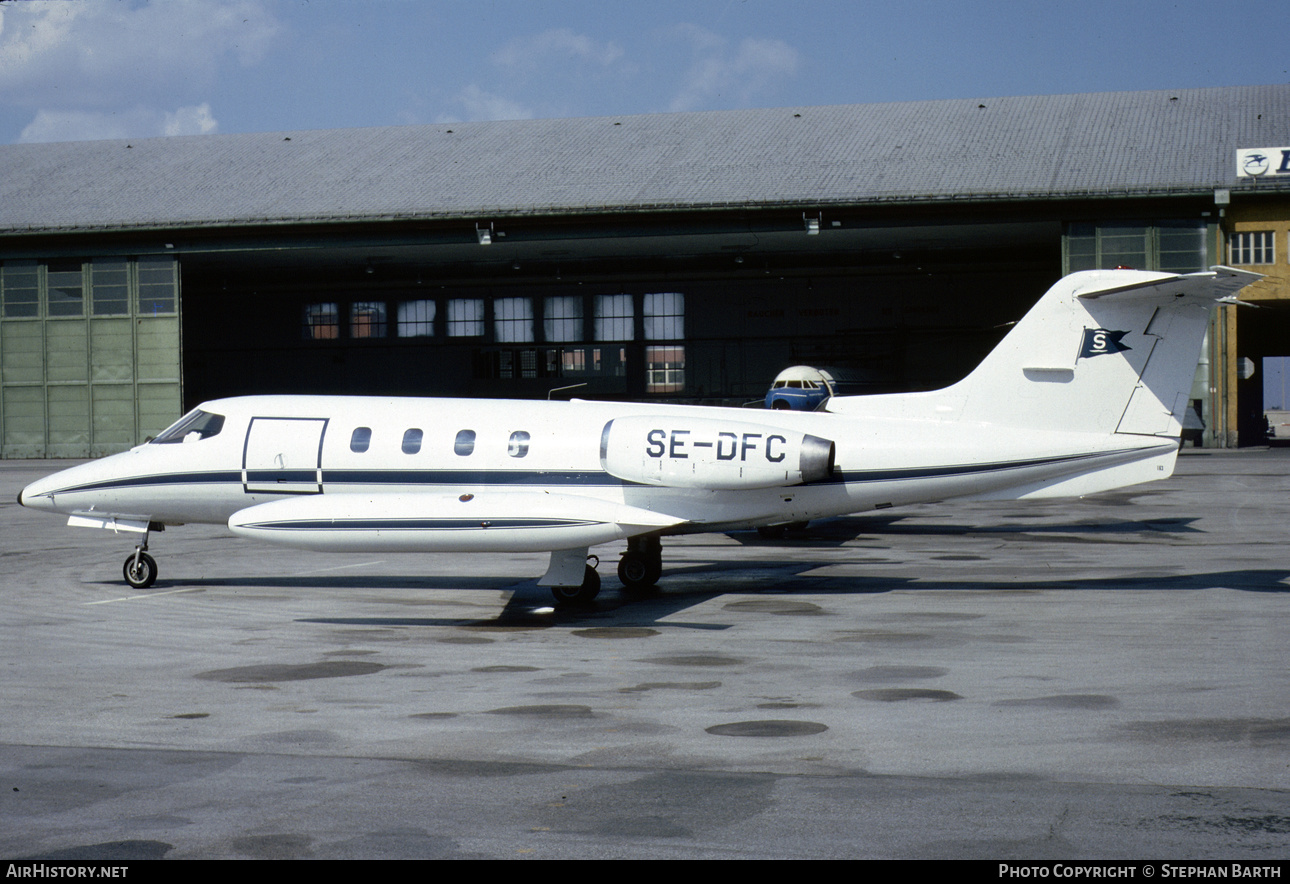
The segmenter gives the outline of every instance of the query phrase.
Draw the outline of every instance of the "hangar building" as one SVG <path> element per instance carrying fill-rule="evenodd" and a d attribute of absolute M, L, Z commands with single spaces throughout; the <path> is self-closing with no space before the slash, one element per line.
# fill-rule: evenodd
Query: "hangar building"
<path fill-rule="evenodd" d="M 1260 442 L 1261 386 L 1244 378 L 1264 355 L 1290 355 L 1290 85 L 1151 92 L 1089 94 L 2 146 L 0 186 L 0 457 L 95 456 L 138 444 L 205 398 L 262 392 L 608 398 L 739 404 L 761 396 L 778 370 L 799 362 L 842 368 L 859 392 L 934 388 L 962 377 L 1057 277 L 1076 269 L 1118 266 L 1188 272 L 1224 262 L 1268 274 L 1249 296 L 1263 308 L 1223 307 L 1214 320 L 1194 395 L 1210 445 Z"/>

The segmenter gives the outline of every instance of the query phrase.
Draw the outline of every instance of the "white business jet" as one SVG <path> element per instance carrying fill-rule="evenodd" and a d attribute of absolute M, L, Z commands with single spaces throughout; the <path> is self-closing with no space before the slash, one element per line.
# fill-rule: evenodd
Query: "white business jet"
<path fill-rule="evenodd" d="M 1187 275 L 1127 270 L 1084 271 L 1056 283 L 967 378 L 935 392 L 830 398 L 817 412 L 801 412 L 578 401 L 562 402 L 311 396 L 257 396 L 207 401 L 145 445 L 44 478 L 20 491 L 22 506 L 69 515 L 69 524 L 143 535 L 124 565 L 125 581 L 142 589 L 156 580 L 157 564 L 146 552 L 149 533 L 185 523 L 226 524 L 235 534 L 308 550 L 351 552 L 551 552 L 548 569 L 540 580 L 562 602 L 588 602 L 600 589 L 588 548 L 611 541 L 628 541 L 617 574 L 630 591 L 651 588 L 662 574 L 661 536 L 762 527 L 955 498 L 1010 499 L 1083 495 L 1172 475 L 1181 425 L 1211 307 L 1261 277 L 1252 273 L 1220 267 Z"/>

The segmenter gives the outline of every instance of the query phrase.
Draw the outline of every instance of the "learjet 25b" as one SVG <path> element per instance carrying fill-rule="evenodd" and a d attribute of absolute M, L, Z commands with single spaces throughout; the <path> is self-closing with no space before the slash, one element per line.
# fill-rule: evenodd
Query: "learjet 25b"
<path fill-rule="evenodd" d="M 833 397 L 814 413 L 581 401 L 559 402 L 312 396 L 254 396 L 205 402 L 146 445 L 46 477 L 20 491 L 22 506 L 66 514 L 70 525 L 139 533 L 142 539 L 123 567 L 131 586 L 149 587 L 158 573 L 147 551 L 148 533 L 184 523 L 226 524 L 234 533 L 281 545 L 319 551 L 551 552 L 542 580 L 560 601 L 589 601 L 599 591 L 599 577 L 587 563 L 590 546 L 627 540 L 617 574 L 629 590 L 651 588 L 661 576 L 661 536 L 778 525 L 953 498 L 1010 499 L 1083 495 L 1170 476 L 1210 308 L 1260 277 L 1223 267 L 1187 275 L 1127 270 L 1083 271 L 1056 283 L 970 375 L 946 389 L 920 393 Z"/>

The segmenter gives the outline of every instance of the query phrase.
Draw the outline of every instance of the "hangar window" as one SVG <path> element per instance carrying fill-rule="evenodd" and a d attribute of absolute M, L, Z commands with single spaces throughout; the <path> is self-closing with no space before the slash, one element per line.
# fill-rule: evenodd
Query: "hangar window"
<path fill-rule="evenodd" d="M 675 340 L 684 338 L 684 293 L 648 293 L 644 297 L 644 332 L 646 340 Z"/>
<path fill-rule="evenodd" d="M 350 337 L 358 339 L 385 337 L 387 325 L 386 318 L 386 305 L 382 302 L 374 302 L 367 301 L 351 303 L 350 312 Z"/>
<path fill-rule="evenodd" d="M 64 262 L 50 261 L 47 266 L 46 276 L 47 292 L 47 316 L 84 316 L 84 282 L 82 261 Z M 122 310 L 112 312 L 124 312 L 124 304 Z"/>
<path fill-rule="evenodd" d="M 1259 231 L 1257 232 L 1244 232 L 1233 234 L 1229 242 L 1230 263 L 1236 265 L 1275 264 L 1274 231 Z"/>
<path fill-rule="evenodd" d="M 459 456 L 468 456 L 472 454 L 475 446 L 476 433 L 472 430 L 462 430 L 457 433 L 454 444 L 454 452 Z"/>
<path fill-rule="evenodd" d="M 448 302 L 447 331 L 448 336 L 456 337 L 482 336 L 484 332 L 484 301 L 480 299 L 453 299 Z"/>
<path fill-rule="evenodd" d="M 521 458 L 527 455 L 529 449 L 530 437 L 530 433 L 523 431 L 516 431 L 511 434 L 508 443 L 508 456 L 515 458 Z"/>
<path fill-rule="evenodd" d="M 137 301 L 137 311 L 139 315 L 153 315 L 176 312 L 177 264 L 173 258 L 162 256 L 141 256 L 137 261 L 138 284 Z"/>
<path fill-rule="evenodd" d="M 1205 269 L 1206 261 L 1205 235 L 1206 229 L 1203 224 L 1188 221 L 1174 222 L 1165 221 L 1160 223 L 1156 229 L 1156 245 L 1158 252 L 1157 269 L 1168 272 L 1190 272 Z"/>
<path fill-rule="evenodd" d="M 39 313 L 39 283 L 38 266 L 35 261 L 13 261 L 4 263 L 0 270 L 0 290 L 3 300 L 3 316 L 7 318 L 28 317 L 37 317 Z"/>
<path fill-rule="evenodd" d="M 583 322 L 583 305 L 581 296 L 553 296 L 545 298 L 543 323 L 545 340 L 552 343 L 581 341 L 584 337 Z"/>
<path fill-rule="evenodd" d="M 358 453 L 364 453 L 369 449 L 371 440 L 372 432 L 371 427 L 359 427 L 354 429 L 351 435 L 350 446 L 351 451 Z"/>
<path fill-rule="evenodd" d="M 596 295 L 595 310 L 595 339 L 599 341 L 629 341 L 634 339 L 634 308 L 632 295 L 628 294 Z"/>
<path fill-rule="evenodd" d="M 648 393 L 669 393 L 682 391 L 684 387 L 684 347 L 676 346 L 647 346 L 646 351 L 647 370 L 646 387 Z"/>
<path fill-rule="evenodd" d="M 526 343 L 534 340 L 532 303 L 530 298 L 524 297 L 497 298 L 493 303 L 495 341 L 502 343 Z"/>
<path fill-rule="evenodd" d="M 397 320 L 397 336 L 402 337 L 417 337 L 432 336 L 434 332 L 434 321 L 436 313 L 436 303 L 432 300 L 403 301 L 398 305 Z"/>
<path fill-rule="evenodd" d="M 1063 241 L 1065 272 L 1124 266 L 1136 269 L 1176 272 L 1190 272 L 1204 269 L 1209 263 L 1206 246 L 1206 223 L 1199 219 L 1177 219 L 1148 222 L 1080 222 L 1068 224 Z"/>
<path fill-rule="evenodd" d="M 337 303 L 315 303 L 305 305 L 302 317 L 303 338 L 312 340 L 335 339 L 339 337 L 339 312 Z"/>
<path fill-rule="evenodd" d="M 95 316 L 112 315 L 127 315 L 129 310 L 128 262 L 116 259 L 96 260 L 91 261 L 91 295 L 92 311 Z"/>
<path fill-rule="evenodd" d="M 423 431 L 417 427 L 404 431 L 401 448 L 404 454 L 415 454 L 419 452 L 421 448 L 423 437 Z"/>

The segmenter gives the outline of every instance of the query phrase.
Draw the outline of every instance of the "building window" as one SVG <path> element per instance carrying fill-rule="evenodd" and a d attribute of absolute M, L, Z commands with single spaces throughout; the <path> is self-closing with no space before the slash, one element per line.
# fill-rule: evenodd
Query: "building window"
<path fill-rule="evenodd" d="M 493 303 L 495 340 L 500 343 L 525 343 L 534 341 L 532 302 L 530 298 L 524 297 L 496 298 Z"/>
<path fill-rule="evenodd" d="M 1148 269 L 1147 254 L 1147 228 L 1143 225 L 1125 225 L 1103 224 L 1099 230 L 1101 256 L 1100 265 L 1107 268 L 1126 267 L 1137 269 Z"/>
<path fill-rule="evenodd" d="M 524 431 L 516 431 L 511 434 L 508 443 L 508 456 L 515 458 L 521 458 L 526 456 L 529 450 L 530 434 Z"/>
<path fill-rule="evenodd" d="M 634 339 L 634 313 L 633 298 L 631 294 L 596 295 L 595 308 L 595 339 L 599 341 L 629 341 Z"/>
<path fill-rule="evenodd" d="M 423 437 L 423 431 L 418 428 L 413 428 L 405 431 L 402 441 L 401 450 L 406 454 L 417 454 L 421 448 Z"/>
<path fill-rule="evenodd" d="M 4 263 L 0 270 L 0 295 L 3 305 L 2 315 L 7 318 L 39 317 L 39 275 L 37 261 L 13 261 Z"/>
<path fill-rule="evenodd" d="M 112 315 L 128 315 L 129 307 L 128 263 L 124 260 L 108 259 L 110 260 L 92 260 L 91 265 L 91 295 L 92 311 L 95 316 Z"/>
<path fill-rule="evenodd" d="M 545 298 L 543 323 L 546 342 L 559 343 L 580 341 L 584 339 L 583 318 L 583 305 L 581 296 L 554 296 Z"/>
<path fill-rule="evenodd" d="M 1203 224 L 1191 222 L 1166 222 L 1160 222 L 1156 229 L 1156 237 L 1158 257 L 1156 269 L 1167 272 L 1186 273 L 1205 269 L 1207 263 L 1205 239 L 1206 229 Z"/>
<path fill-rule="evenodd" d="M 176 299 L 177 285 L 177 263 L 173 258 L 162 256 L 144 256 L 137 259 L 138 286 L 137 301 L 137 311 L 139 315 L 174 314 L 177 309 Z"/>
<path fill-rule="evenodd" d="M 357 339 L 374 338 L 382 338 L 386 336 L 386 305 L 382 302 L 354 302 L 350 308 L 350 337 Z"/>
<path fill-rule="evenodd" d="M 644 335 L 647 340 L 678 340 L 684 338 L 684 295 L 680 293 L 654 293 L 644 295 Z"/>
<path fill-rule="evenodd" d="M 1209 263 L 1206 245 L 1206 225 L 1203 221 L 1187 219 L 1146 222 L 1080 222 L 1068 224 L 1063 241 L 1066 272 L 1123 267 L 1181 273 L 1203 270 Z"/>
<path fill-rule="evenodd" d="M 403 301 L 398 305 L 397 324 L 397 333 L 399 337 L 419 337 L 432 336 L 434 332 L 434 321 L 436 313 L 436 303 L 432 300 Z"/>
<path fill-rule="evenodd" d="M 449 337 L 477 337 L 484 335 L 484 303 L 482 299 L 453 299 L 448 302 L 447 333 Z"/>
<path fill-rule="evenodd" d="M 1229 243 L 1230 253 L 1230 263 L 1236 265 L 1275 264 L 1274 232 L 1270 231 L 1236 233 L 1232 235 Z"/>
<path fill-rule="evenodd" d="M 459 456 L 468 456 L 472 454 L 475 446 L 476 434 L 474 430 L 462 430 L 457 433 L 454 444 L 454 452 Z"/>
<path fill-rule="evenodd" d="M 371 440 L 372 432 L 371 428 L 367 427 L 360 427 L 353 430 L 351 435 L 350 446 L 351 451 L 358 453 L 364 453 L 369 449 Z"/>
<path fill-rule="evenodd" d="M 684 389 L 684 346 L 646 346 L 646 389 L 648 393 L 670 393 L 679 392 Z"/>
<path fill-rule="evenodd" d="M 305 305 L 303 310 L 302 321 L 303 338 L 313 340 L 331 340 L 339 337 L 339 318 L 338 305 L 334 303 L 316 303 Z"/>
<path fill-rule="evenodd" d="M 64 262 L 50 261 L 47 266 L 46 276 L 47 292 L 47 316 L 84 316 L 84 282 L 82 261 Z M 120 309 L 109 312 L 125 312 L 125 304 L 121 304 Z M 107 312 L 98 310 L 96 298 L 96 313 Z"/>

